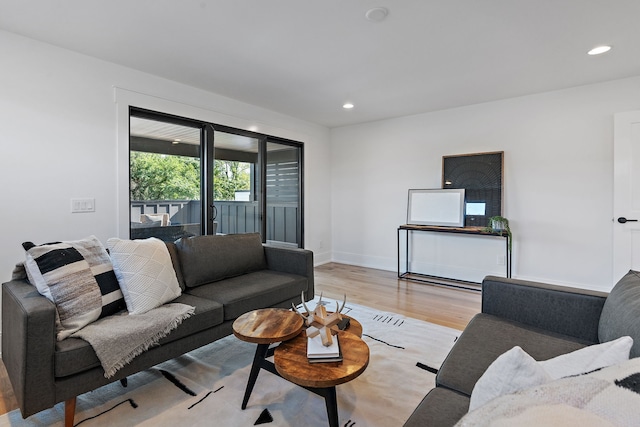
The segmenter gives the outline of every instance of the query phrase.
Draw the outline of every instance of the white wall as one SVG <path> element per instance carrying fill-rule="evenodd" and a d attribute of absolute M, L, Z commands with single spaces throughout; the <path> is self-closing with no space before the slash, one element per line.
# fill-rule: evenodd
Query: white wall
<path fill-rule="evenodd" d="M 306 246 L 315 252 L 316 264 L 331 260 L 392 270 L 396 268 L 396 226 L 405 222 L 407 189 L 440 187 L 442 155 L 505 150 L 505 215 L 510 217 L 515 234 L 514 277 L 608 290 L 611 286 L 612 194 L 612 119 L 615 112 L 640 109 L 640 77 L 520 98 L 340 128 L 332 130 L 214 94 L 0 31 L 0 52 L 4 61 L 0 71 L 0 128 L 2 132 L 0 163 L 1 226 L 3 238 L 0 244 L 0 276 L 7 280 L 14 263 L 24 258 L 20 243 L 72 239 L 94 234 L 103 241 L 118 234 L 119 161 L 118 110 L 130 99 L 171 109 L 166 112 L 195 111 L 229 126 L 249 128 L 305 142 L 305 218 Z M 96 201 L 96 213 L 70 214 L 70 198 L 93 197 Z"/>
<path fill-rule="evenodd" d="M 640 105 L 640 77 L 431 113 L 332 129 L 332 152 L 333 260 L 390 270 L 396 270 L 396 228 L 406 222 L 407 190 L 411 188 L 441 188 L 441 156 L 492 151 L 505 151 L 504 216 L 509 217 L 514 235 L 514 277 L 608 291 L 612 286 L 612 251 L 613 115 L 618 112 L 638 109 Z"/>
<path fill-rule="evenodd" d="M 0 127 L 2 134 L 0 161 L 0 225 L 2 232 L 0 243 L 0 278 L 4 281 L 9 279 L 14 264 L 25 257 L 20 243 L 30 240 L 37 243 L 59 240 L 71 240 L 94 234 L 103 242 L 119 233 L 117 202 L 123 198 L 122 185 L 127 180 L 119 179 L 118 171 L 122 160 L 121 114 L 124 103 L 131 100 L 145 104 L 140 106 L 159 106 L 174 114 L 197 112 L 200 116 L 221 124 L 250 129 L 305 142 L 305 246 L 314 251 L 316 263 L 329 260 L 330 237 L 329 130 L 323 127 L 147 74 L 48 45 L 0 30 L 0 55 L 4 59 L 0 71 Z M 94 213 L 70 214 L 70 198 L 95 197 L 96 209 Z"/>

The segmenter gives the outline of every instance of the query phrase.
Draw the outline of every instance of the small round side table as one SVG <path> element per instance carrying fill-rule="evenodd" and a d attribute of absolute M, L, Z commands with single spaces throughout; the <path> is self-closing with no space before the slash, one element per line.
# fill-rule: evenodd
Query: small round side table
<path fill-rule="evenodd" d="M 269 308 L 251 311 L 240 316 L 233 322 L 233 333 L 239 340 L 257 344 L 256 351 L 242 405 L 242 409 L 245 409 L 261 368 L 278 375 L 273 364 L 266 360 L 270 355 L 269 346 L 274 343 L 290 340 L 301 333 L 303 325 L 303 319 L 297 314 L 287 309 Z"/>

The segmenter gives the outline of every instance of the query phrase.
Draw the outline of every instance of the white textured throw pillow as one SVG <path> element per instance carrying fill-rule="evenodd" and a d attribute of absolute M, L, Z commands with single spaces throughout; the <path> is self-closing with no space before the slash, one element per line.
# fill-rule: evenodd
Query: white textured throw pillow
<path fill-rule="evenodd" d="M 621 363 L 629 359 L 630 351 L 634 341 L 631 337 L 627 336 L 618 339 L 600 344 L 589 346 L 545 361 L 537 362 L 542 366 L 552 379 L 557 379 L 565 377 L 587 373 L 602 368 Z"/>
<path fill-rule="evenodd" d="M 487 369 L 475 385 L 471 395 L 469 411 L 477 408 L 497 397 L 540 385 L 552 380 L 584 374 L 629 360 L 630 349 L 633 345 L 633 338 L 626 336 L 613 341 L 586 347 L 545 361 L 537 362 L 521 348 L 516 346 L 498 357 Z"/>
<path fill-rule="evenodd" d="M 124 296 L 127 308 L 130 314 L 141 314 L 160 306 L 180 296 L 181 292 L 168 250 L 165 243 L 156 238 L 152 238 L 141 240 L 124 240 L 116 238 L 111 238 L 107 242 L 115 272 Z"/>
<path fill-rule="evenodd" d="M 521 347 L 516 346 L 498 357 L 487 369 L 474 386 L 470 400 L 469 412 L 483 405 L 493 399 L 506 394 L 514 393 L 521 390 L 543 384 L 551 380 L 551 379 L 544 369 L 528 354 Z"/>
<path fill-rule="evenodd" d="M 560 379 L 513 394 L 502 396 L 463 417 L 455 426 L 460 427 L 477 427 L 481 426 L 502 427 L 540 427 L 544 426 L 609 427 L 638 427 L 639 423 L 638 408 L 640 404 L 640 395 L 638 391 L 638 379 L 640 375 L 640 358 L 633 358 L 627 361 L 587 374 Z"/>

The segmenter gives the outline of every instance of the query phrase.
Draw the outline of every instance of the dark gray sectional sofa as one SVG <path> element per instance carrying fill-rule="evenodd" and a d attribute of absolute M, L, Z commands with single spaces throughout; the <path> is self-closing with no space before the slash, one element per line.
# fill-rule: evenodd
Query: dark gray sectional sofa
<path fill-rule="evenodd" d="M 640 357 L 640 273 L 631 270 L 614 288 L 610 294 L 574 288 L 563 287 L 534 282 L 488 276 L 484 280 L 482 286 L 482 311 L 472 319 L 459 338 L 442 365 L 436 377 L 436 387 L 428 393 L 406 423 L 404 427 L 453 426 L 468 412 L 470 396 L 475 384 L 492 362 L 499 356 L 515 346 L 519 346 L 536 360 L 546 360 L 590 345 L 613 340 L 628 335 L 634 339 L 630 357 Z"/>
<path fill-rule="evenodd" d="M 272 307 L 290 308 L 292 303 L 299 303 L 302 291 L 310 300 L 314 295 L 313 253 L 307 250 L 263 245 L 258 233 L 220 236 L 203 236 L 181 239 L 174 243 L 167 244 L 183 294 L 173 301 L 194 306 L 196 313 L 160 341 L 159 345 L 148 350 L 123 368 L 113 377 L 107 379 L 94 351 L 86 341 L 74 337 L 56 342 L 55 323 L 56 310 L 54 305 L 25 280 L 15 280 L 2 284 L 2 357 L 24 418 L 62 402 L 74 407 L 76 396 L 130 375 L 232 334 L 232 323 L 240 315 L 254 309 Z M 73 408 L 67 416 L 66 423 L 73 422 Z"/>

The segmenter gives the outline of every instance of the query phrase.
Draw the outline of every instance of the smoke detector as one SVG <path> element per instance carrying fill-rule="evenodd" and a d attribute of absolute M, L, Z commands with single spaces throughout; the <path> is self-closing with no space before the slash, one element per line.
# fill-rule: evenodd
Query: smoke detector
<path fill-rule="evenodd" d="M 376 7 L 378 8 L 373 8 L 367 11 L 365 15 L 366 19 L 373 22 L 380 22 L 384 20 L 387 16 L 389 12 L 387 8 L 381 7 Z"/>

